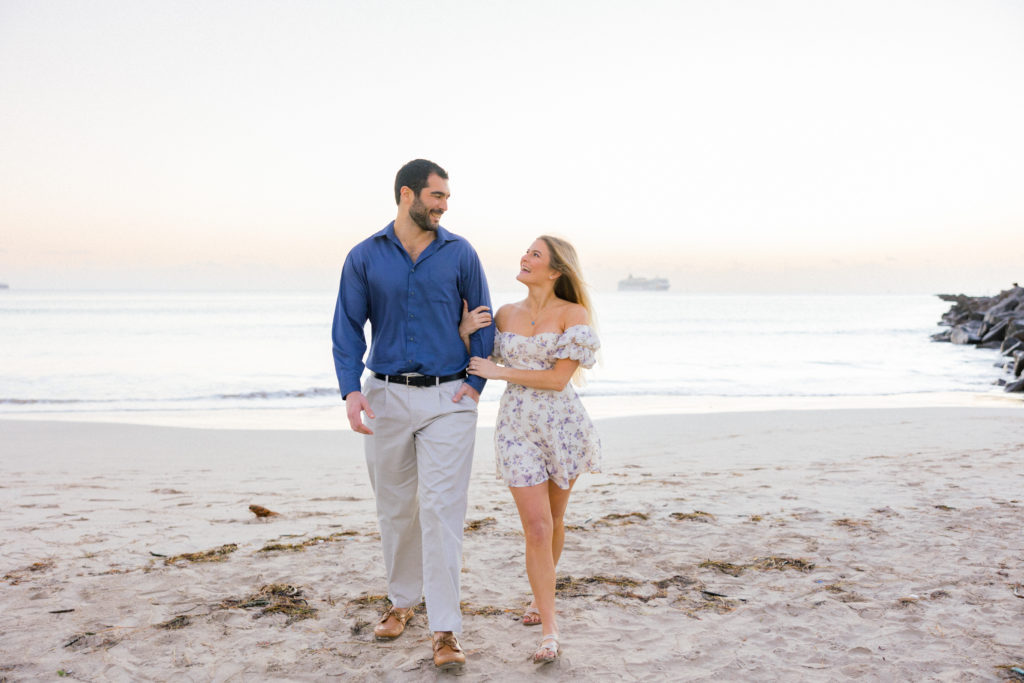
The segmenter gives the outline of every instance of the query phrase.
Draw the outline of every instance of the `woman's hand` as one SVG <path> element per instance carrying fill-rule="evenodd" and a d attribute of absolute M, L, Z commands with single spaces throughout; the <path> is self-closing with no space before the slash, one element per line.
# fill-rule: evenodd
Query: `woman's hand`
<path fill-rule="evenodd" d="M 464 339 L 468 338 L 472 333 L 491 324 L 492 320 L 489 307 L 484 306 L 480 306 L 469 312 L 467 301 L 464 298 L 462 318 L 459 327 L 459 335 Z"/>
<path fill-rule="evenodd" d="M 485 379 L 500 379 L 499 375 L 502 368 L 489 359 L 478 357 L 471 357 L 467 370 L 469 374 L 481 377 Z"/>

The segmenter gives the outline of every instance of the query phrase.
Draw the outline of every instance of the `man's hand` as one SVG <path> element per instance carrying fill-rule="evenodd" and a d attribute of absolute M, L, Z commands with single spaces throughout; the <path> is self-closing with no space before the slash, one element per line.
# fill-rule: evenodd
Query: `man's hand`
<path fill-rule="evenodd" d="M 474 402 L 479 403 L 479 399 L 480 395 L 479 392 L 467 383 L 464 382 L 457 391 L 453 398 L 453 402 L 458 403 L 463 396 L 468 396 L 474 400 Z"/>
<path fill-rule="evenodd" d="M 373 431 L 371 430 L 362 422 L 361 413 L 365 412 L 369 418 L 376 418 L 368 402 L 363 394 L 358 391 L 352 391 L 346 397 L 346 407 L 351 429 L 358 433 L 372 435 Z"/>

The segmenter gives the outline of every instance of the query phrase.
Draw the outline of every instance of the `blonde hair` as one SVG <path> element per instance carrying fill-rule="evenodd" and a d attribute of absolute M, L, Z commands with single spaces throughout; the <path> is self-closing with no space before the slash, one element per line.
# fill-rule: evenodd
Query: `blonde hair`
<path fill-rule="evenodd" d="M 576 250 L 567 240 L 549 235 L 542 235 L 538 238 L 545 242 L 550 252 L 549 267 L 561 274 L 554 282 L 554 294 L 559 298 L 582 306 L 587 311 L 587 323 L 596 330 L 596 320 L 590 295 L 582 274 Z M 578 386 L 584 385 L 584 368 L 580 365 L 572 376 L 572 382 Z"/>

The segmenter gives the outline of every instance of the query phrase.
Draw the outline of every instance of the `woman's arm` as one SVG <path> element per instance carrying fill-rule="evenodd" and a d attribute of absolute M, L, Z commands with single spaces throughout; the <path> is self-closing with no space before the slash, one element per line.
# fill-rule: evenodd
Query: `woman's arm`
<path fill-rule="evenodd" d="M 491 324 L 491 320 L 490 309 L 485 306 L 480 306 L 471 311 L 468 310 L 468 302 L 463 298 L 463 309 L 462 318 L 459 327 L 459 334 L 469 352 L 470 335 L 477 330 L 487 326 Z"/>
<path fill-rule="evenodd" d="M 526 370 L 497 365 L 491 360 L 473 356 L 467 369 L 468 373 L 488 379 L 497 379 L 537 389 L 559 391 L 564 389 L 579 366 L 579 361 L 565 358 L 556 360 L 552 368 L 543 370 Z M 575 325 L 588 324 L 588 315 L 586 309 L 578 305 L 570 305 L 565 307 L 560 323 L 563 331 Z M 498 328 L 503 330 L 503 324 L 507 324 L 507 317 L 510 313 L 504 305 L 498 312 Z"/>
<path fill-rule="evenodd" d="M 543 370 L 529 370 L 512 368 L 498 365 L 488 359 L 472 357 L 467 370 L 470 374 L 489 379 L 496 379 L 536 389 L 558 391 L 563 390 L 579 365 L 579 361 L 568 359 L 558 359 L 552 368 Z"/>

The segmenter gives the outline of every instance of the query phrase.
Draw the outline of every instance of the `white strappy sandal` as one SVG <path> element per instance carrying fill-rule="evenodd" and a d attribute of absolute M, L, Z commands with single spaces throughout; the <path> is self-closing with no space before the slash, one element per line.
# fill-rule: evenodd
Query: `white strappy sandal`
<path fill-rule="evenodd" d="M 530 606 L 525 610 L 522 616 L 522 624 L 526 626 L 532 626 L 541 625 L 542 621 L 539 610 L 535 607 Z"/>
<path fill-rule="evenodd" d="M 558 657 L 559 653 L 558 634 L 545 634 L 542 639 L 541 644 L 533 656 L 533 662 L 536 664 L 545 664 L 553 662 Z"/>

